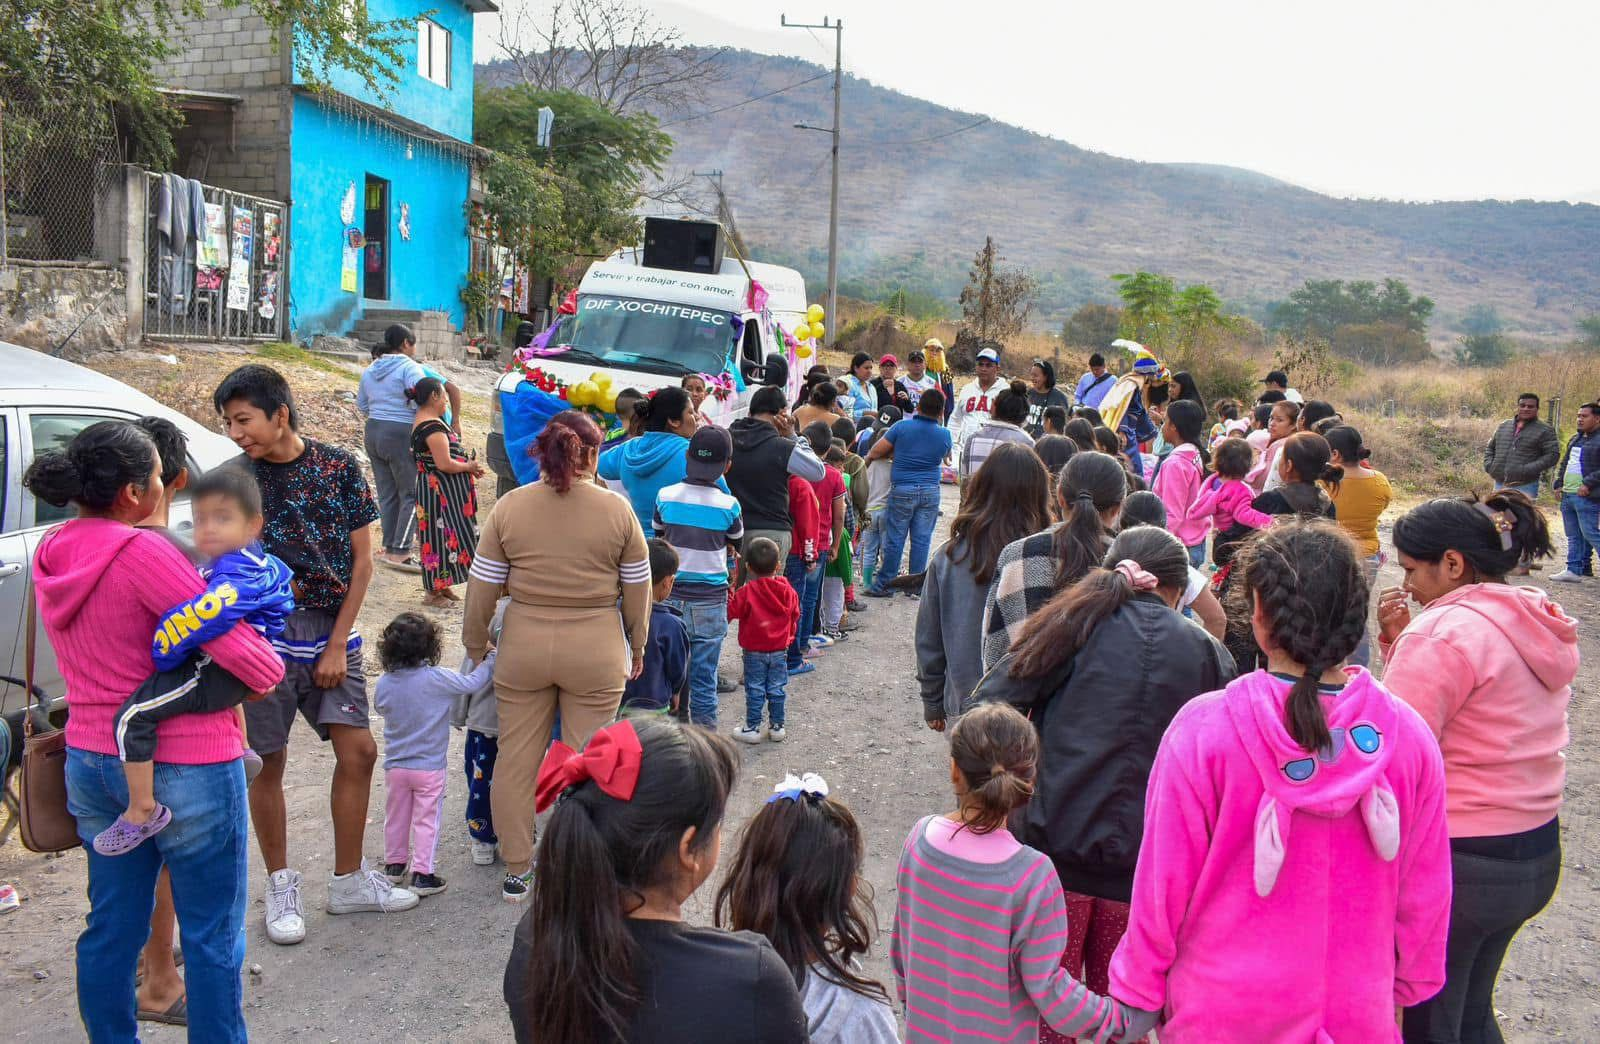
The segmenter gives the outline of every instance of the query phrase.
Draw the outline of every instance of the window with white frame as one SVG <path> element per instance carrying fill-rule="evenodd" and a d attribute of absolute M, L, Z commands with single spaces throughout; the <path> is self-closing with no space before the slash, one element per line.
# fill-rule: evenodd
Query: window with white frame
<path fill-rule="evenodd" d="M 446 88 L 450 87 L 451 32 L 430 19 L 423 18 L 418 20 L 418 70 L 424 78 Z"/>

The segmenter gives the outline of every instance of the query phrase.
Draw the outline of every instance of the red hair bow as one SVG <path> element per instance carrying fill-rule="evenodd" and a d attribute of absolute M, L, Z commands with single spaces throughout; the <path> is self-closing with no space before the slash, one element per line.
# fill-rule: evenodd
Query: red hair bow
<path fill-rule="evenodd" d="M 553 742 L 536 776 L 536 811 L 542 813 L 554 803 L 566 789 L 592 779 L 605 794 L 621 801 L 631 801 L 638 783 L 642 759 L 642 746 L 631 722 L 624 720 L 598 730 L 582 751 L 576 751 L 559 741 Z"/>

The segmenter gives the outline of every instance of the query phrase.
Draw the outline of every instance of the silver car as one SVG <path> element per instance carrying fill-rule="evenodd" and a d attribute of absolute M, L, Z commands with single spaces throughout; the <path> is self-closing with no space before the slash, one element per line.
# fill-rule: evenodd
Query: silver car
<path fill-rule="evenodd" d="M 221 465 L 238 455 L 238 449 L 230 440 L 119 381 L 80 366 L 0 340 L 0 713 L 11 737 L 0 735 L 0 759 L 14 762 L 20 750 L 20 724 L 26 701 L 21 680 L 24 674 L 24 620 L 31 559 L 39 541 L 51 526 L 74 516 L 72 507 L 62 509 L 37 501 L 22 485 L 22 476 L 37 452 L 66 446 L 79 431 L 97 421 L 155 415 L 173 421 L 188 437 L 189 468 L 194 476 Z M 39 627 L 36 652 L 35 684 L 51 697 L 61 697 L 64 687 L 53 652 Z M 171 513 L 171 525 L 181 534 L 193 527 L 186 495 L 180 493 Z"/>

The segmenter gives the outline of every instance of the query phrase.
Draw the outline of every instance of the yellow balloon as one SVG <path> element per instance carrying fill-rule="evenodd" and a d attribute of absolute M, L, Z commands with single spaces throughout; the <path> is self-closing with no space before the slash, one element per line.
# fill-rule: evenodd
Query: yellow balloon
<path fill-rule="evenodd" d="M 794 350 L 797 358 L 803 359 L 811 357 L 813 353 L 812 348 L 803 344 Z"/>
<path fill-rule="evenodd" d="M 801 331 L 801 339 L 809 341 L 814 341 L 818 339 L 820 328 L 814 324 L 802 324 Z"/>
<path fill-rule="evenodd" d="M 603 401 L 599 404 L 606 413 L 616 414 L 616 394 L 607 389 L 604 395 Z"/>
<path fill-rule="evenodd" d="M 612 385 L 613 381 L 612 377 L 606 373 L 602 372 L 591 377 L 598 387 L 603 390 L 607 389 Z"/>
<path fill-rule="evenodd" d="M 583 381 L 569 391 L 568 401 L 574 405 L 583 406 L 595 405 L 600 397 L 598 388 L 593 381 Z"/>
<path fill-rule="evenodd" d="M 820 324 L 825 320 L 825 309 L 819 304 L 811 304 L 807 310 L 807 318 L 809 323 L 813 325 Z"/>

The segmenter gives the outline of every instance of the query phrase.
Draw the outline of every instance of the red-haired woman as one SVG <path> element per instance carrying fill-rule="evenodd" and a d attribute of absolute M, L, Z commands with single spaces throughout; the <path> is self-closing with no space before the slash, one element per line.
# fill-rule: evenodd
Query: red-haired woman
<path fill-rule="evenodd" d="M 490 803 L 507 870 L 503 891 L 504 898 L 518 902 L 527 895 L 532 876 L 534 775 L 550 739 L 554 715 L 560 711 L 564 742 L 580 750 L 595 730 L 615 718 L 626 679 L 639 675 L 648 638 L 651 576 L 644 534 L 627 499 L 594 482 L 601 432 L 587 414 L 569 410 L 551 418 L 531 449 L 542 470 L 539 482 L 519 487 L 498 500 L 483 523 L 467 592 L 463 644 L 475 662 L 484 658 L 497 599 L 510 596 L 494 677 L 499 721 L 499 749 Z"/>

